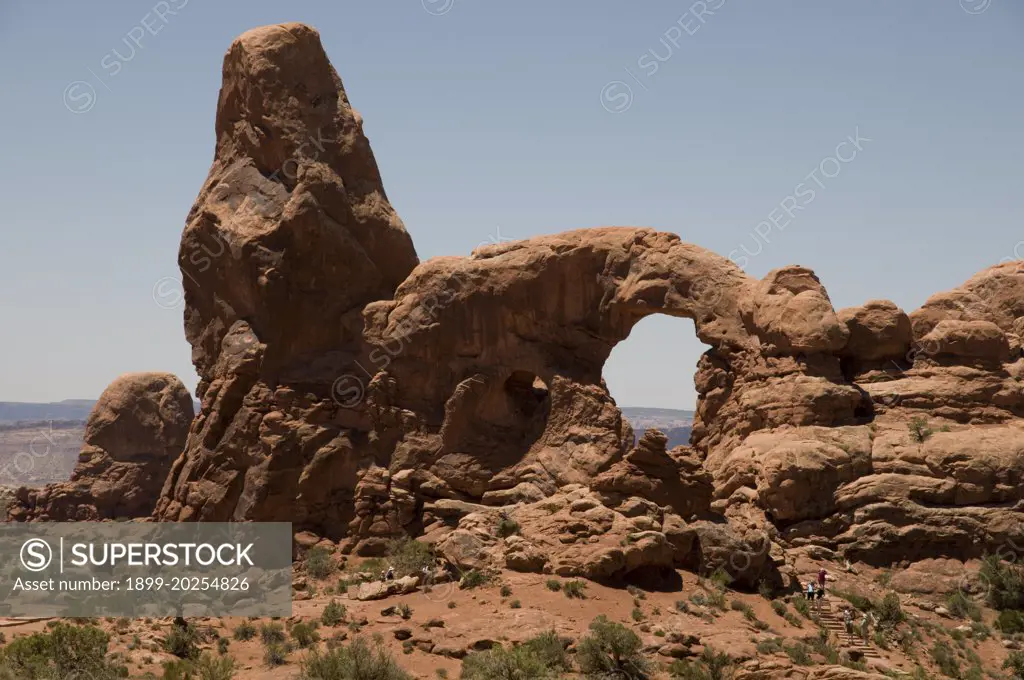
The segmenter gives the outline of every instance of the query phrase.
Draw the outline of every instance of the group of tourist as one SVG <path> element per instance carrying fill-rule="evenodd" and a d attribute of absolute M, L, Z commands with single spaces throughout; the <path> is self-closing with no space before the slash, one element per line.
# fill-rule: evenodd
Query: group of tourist
<path fill-rule="evenodd" d="M 813 579 L 807 582 L 804 592 L 805 598 L 811 602 L 815 611 L 820 611 L 822 601 L 824 597 L 826 582 L 831 579 L 827 571 L 823 568 L 818 571 L 816 583 Z M 861 615 L 861 619 L 856 625 L 858 634 L 866 644 L 869 640 L 870 628 L 878 623 L 877 619 L 872 613 L 864 611 Z M 844 605 L 841 611 L 844 629 L 850 641 L 855 637 L 855 610 L 848 605 Z"/>

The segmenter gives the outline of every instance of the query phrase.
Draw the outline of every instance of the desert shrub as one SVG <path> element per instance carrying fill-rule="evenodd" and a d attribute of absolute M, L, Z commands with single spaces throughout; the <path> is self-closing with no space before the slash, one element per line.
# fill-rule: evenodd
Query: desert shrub
<path fill-rule="evenodd" d="M 163 641 L 163 647 L 166 652 L 183 659 L 194 659 L 198 657 L 200 651 L 198 645 L 200 638 L 194 626 L 187 624 L 184 626 L 174 625 L 165 637 Z"/>
<path fill-rule="evenodd" d="M 792 601 L 792 605 L 796 611 L 806 618 L 811 618 L 810 606 L 809 601 L 801 597 Z"/>
<path fill-rule="evenodd" d="M 557 579 L 552 578 L 547 580 L 545 584 L 548 589 L 554 592 L 560 591 L 562 587 L 562 583 Z"/>
<path fill-rule="evenodd" d="M 218 653 L 222 655 L 227 654 L 229 647 L 230 643 L 228 638 L 220 637 L 217 642 Z"/>
<path fill-rule="evenodd" d="M 502 516 L 498 523 L 496 533 L 499 538 L 505 538 L 520 533 L 520 525 L 508 516 Z"/>
<path fill-rule="evenodd" d="M 559 637 L 554 630 L 549 630 L 524 642 L 522 646 L 527 648 L 539 658 L 549 668 L 565 671 L 570 671 L 572 667 L 566 649 L 571 640 Z"/>
<path fill-rule="evenodd" d="M 786 612 L 784 616 L 785 620 L 791 625 L 798 628 L 802 628 L 803 624 L 801 620 L 794 614 L 790 612 Z"/>
<path fill-rule="evenodd" d="M 325 548 L 317 546 L 310 549 L 306 555 L 305 568 L 308 575 L 317 580 L 323 580 L 330 576 L 337 569 L 329 551 Z"/>
<path fill-rule="evenodd" d="M 321 624 L 327 627 L 334 627 L 340 625 L 345 619 L 347 612 L 345 606 L 332 599 L 322 612 L 321 617 Z"/>
<path fill-rule="evenodd" d="M 804 642 L 798 642 L 793 645 L 784 647 L 784 650 L 794 664 L 804 666 L 811 665 L 812 662 L 810 654 L 810 649 Z"/>
<path fill-rule="evenodd" d="M 163 666 L 163 680 L 232 680 L 235 676 L 235 663 L 230 657 L 217 657 L 207 652 L 201 655 L 197 660 L 193 661 L 183 659 L 166 662 Z"/>
<path fill-rule="evenodd" d="M 1024 652 L 1018 651 L 1012 651 L 1005 660 L 1002 666 L 1003 668 L 1008 670 L 1012 673 L 1013 677 L 1019 680 L 1024 680 Z"/>
<path fill-rule="evenodd" d="M 626 589 L 629 594 L 633 596 L 635 600 L 642 600 L 646 599 L 646 594 L 643 590 L 638 587 L 634 585 L 628 585 Z"/>
<path fill-rule="evenodd" d="M 934 663 L 944 675 L 953 678 L 960 678 L 961 673 L 960 666 L 955 654 L 951 649 L 948 644 L 943 641 L 935 641 L 931 647 L 930 654 Z"/>
<path fill-rule="evenodd" d="M 260 625 L 259 629 L 259 633 L 261 641 L 264 645 L 279 644 L 283 644 L 286 640 L 286 635 L 283 627 L 280 623 L 274 622 L 265 622 Z"/>
<path fill-rule="evenodd" d="M 908 426 L 912 439 L 919 443 L 924 442 L 927 438 L 933 434 L 933 431 L 928 425 L 927 419 L 922 416 L 917 416 L 912 418 Z"/>
<path fill-rule="evenodd" d="M 645 616 L 642 611 L 639 607 L 635 607 L 631 612 L 631 617 L 634 621 L 639 622 L 644 620 Z"/>
<path fill-rule="evenodd" d="M 256 635 L 257 631 L 254 625 L 250 621 L 245 621 L 236 627 L 233 632 L 234 639 L 241 641 L 247 641 L 253 639 Z"/>
<path fill-rule="evenodd" d="M 776 637 L 762 640 L 757 644 L 757 650 L 759 654 L 766 655 L 774 654 L 783 651 L 783 646 L 781 638 Z"/>
<path fill-rule="evenodd" d="M 964 594 L 960 589 L 950 592 L 946 599 L 946 606 L 950 613 L 957 618 L 964 619 L 968 618 L 974 621 L 981 621 L 981 608 L 973 601 Z"/>
<path fill-rule="evenodd" d="M 898 595 L 891 591 L 886 594 L 878 607 L 877 614 L 880 624 L 893 626 L 903 622 L 907 618 L 902 610 Z"/>
<path fill-rule="evenodd" d="M 788 612 L 788 610 L 784 602 L 780 600 L 772 600 L 771 605 L 773 612 L 777 615 L 781 617 L 785 617 Z"/>
<path fill-rule="evenodd" d="M 97 680 L 111 680 L 127 675 L 126 669 L 107 659 L 109 637 L 105 632 L 93 625 L 76 626 L 54 621 L 47 631 L 16 638 L 0 650 L 0 678 L 5 673 L 15 680 L 50 680 L 50 678 L 87 677 Z"/>
<path fill-rule="evenodd" d="M 499 645 L 488 650 L 471 654 L 464 659 L 462 667 L 461 680 L 544 680 L 556 677 L 555 669 L 550 669 L 532 649 L 522 646 L 506 648 Z"/>
<path fill-rule="evenodd" d="M 722 567 L 718 567 L 712 572 L 708 578 L 713 587 L 723 591 L 733 580 L 730 574 Z"/>
<path fill-rule="evenodd" d="M 464 574 L 460 582 L 459 587 L 462 589 L 472 589 L 486 584 L 489 580 L 488 575 L 484 572 L 477 569 L 472 569 Z"/>
<path fill-rule="evenodd" d="M 298 622 L 293 625 L 291 629 L 291 635 L 297 645 L 301 648 L 306 648 L 311 646 L 320 640 L 320 636 L 315 623 Z"/>
<path fill-rule="evenodd" d="M 675 609 L 681 613 L 689 613 L 689 607 L 688 603 L 684 600 L 677 600 L 674 604 Z"/>
<path fill-rule="evenodd" d="M 517 599 L 515 599 L 510 602 L 509 606 L 513 609 L 517 609 L 521 608 L 521 601 Z"/>
<path fill-rule="evenodd" d="M 499 592 L 502 597 L 508 597 L 512 595 L 512 590 L 510 586 L 506 585 L 502 585 Z"/>
<path fill-rule="evenodd" d="M 391 566 L 393 566 L 398 577 L 409 575 L 418 575 L 424 567 L 432 568 L 436 560 L 433 548 L 431 545 L 405 537 L 388 541 L 386 550 Z"/>
<path fill-rule="evenodd" d="M 563 592 L 567 598 L 586 599 L 585 593 L 586 583 L 578 580 L 573 580 L 565 583 L 563 587 Z"/>
<path fill-rule="evenodd" d="M 763 578 L 758 580 L 758 592 L 761 597 L 769 601 L 773 600 L 775 593 L 775 589 L 771 583 L 766 579 Z"/>
<path fill-rule="evenodd" d="M 998 555 L 989 555 L 984 557 L 979 572 L 979 578 L 983 583 L 986 590 L 987 601 L 994 609 L 1019 609 L 1024 608 L 1024 568 L 1017 565 L 1002 561 Z"/>
<path fill-rule="evenodd" d="M 994 624 L 997 629 L 1004 635 L 1011 635 L 1019 633 L 1024 633 L 1024 611 L 1016 610 L 1001 610 Z"/>
<path fill-rule="evenodd" d="M 726 598 L 724 590 L 713 589 L 706 593 L 706 601 L 709 606 L 725 611 L 726 606 Z"/>
<path fill-rule="evenodd" d="M 717 653 L 710 647 L 705 647 L 701 656 L 694 660 L 678 660 L 672 663 L 669 668 L 670 675 L 675 678 L 681 678 L 685 680 L 722 680 L 728 676 L 727 671 L 733 663 L 732 657 L 725 652 Z"/>
<path fill-rule="evenodd" d="M 313 649 L 301 662 L 299 680 L 413 680 L 412 676 L 403 670 L 379 641 L 371 645 L 361 638 L 357 638 L 348 646 L 339 646 L 325 652 Z"/>
<path fill-rule="evenodd" d="M 265 645 L 263 658 L 265 665 L 271 667 L 283 665 L 287 662 L 287 658 L 291 650 L 289 646 L 281 642 L 270 642 Z"/>
<path fill-rule="evenodd" d="M 834 594 L 843 599 L 847 600 L 855 608 L 861 611 L 871 611 L 877 608 L 874 602 L 869 598 L 856 593 L 837 590 L 833 589 Z"/>
<path fill-rule="evenodd" d="M 642 642 L 635 633 L 619 623 L 608 620 L 606 616 L 602 615 L 590 623 L 590 634 L 581 640 L 577 648 L 577 659 L 581 673 L 590 678 L 627 678 L 633 680 L 646 677 L 649 667 L 647 661 L 641 656 Z"/>

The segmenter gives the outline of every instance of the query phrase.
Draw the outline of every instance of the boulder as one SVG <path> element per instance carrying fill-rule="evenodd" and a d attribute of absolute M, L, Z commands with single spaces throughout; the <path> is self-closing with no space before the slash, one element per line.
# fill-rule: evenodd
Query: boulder
<path fill-rule="evenodd" d="M 15 521 L 75 521 L 147 517 L 151 514 L 169 471 L 184 449 L 194 414 L 192 397 L 182 382 L 173 375 L 164 373 L 134 373 L 120 376 L 103 391 L 88 418 L 78 462 L 69 481 L 52 484 L 41 488 L 19 488 L 8 508 L 8 519 Z"/>

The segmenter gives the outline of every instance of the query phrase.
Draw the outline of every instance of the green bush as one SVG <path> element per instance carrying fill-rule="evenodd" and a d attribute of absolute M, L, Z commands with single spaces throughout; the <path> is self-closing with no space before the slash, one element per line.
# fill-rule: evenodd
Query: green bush
<path fill-rule="evenodd" d="M 559 637 L 554 630 L 550 630 L 526 641 L 522 645 L 542 660 L 546 667 L 566 671 L 572 671 L 572 666 L 566 649 L 571 640 Z"/>
<path fill-rule="evenodd" d="M 307 551 L 305 565 L 306 573 L 311 577 L 317 580 L 322 580 L 328 578 L 337 569 L 329 551 L 322 547 L 315 547 Z"/>
<path fill-rule="evenodd" d="M 861 611 L 871 611 L 877 608 L 874 602 L 869 598 L 856 593 L 841 591 L 833 589 L 833 592 L 839 597 L 848 601 L 855 608 Z"/>
<path fill-rule="evenodd" d="M 106 659 L 110 637 L 94 625 L 76 626 L 53 621 L 48 631 L 16 638 L 0 650 L 0 678 L 4 672 L 17 680 L 48 680 L 52 678 L 85 677 L 101 680 L 112 680 L 126 675 L 128 670 Z"/>
<path fill-rule="evenodd" d="M 792 605 L 796 611 L 806 618 L 811 618 L 810 606 L 809 601 L 801 597 L 792 601 Z"/>
<path fill-rule="evenodd" d="M 345 606 L 332 599 L 324 609 L 321 615 L 321 623 L 326 627 L 334 627 L 340 625 L 345 619 L 347 612 Z"/>
<path fill-rule="evenodd" d="M 787 608 L 784 602 L 780 600 L 771 600 L 771 607 L 775 614 L 781 617 L 785 617 L 788 612 Z"/>
<path fill-rule="evenodd" d="M 961 590 L 957 589 L 950 593 L 946 599 L 946 605 L 951 615 L 961 619 L 969 618 L 973 621 L 981 621 L 981 608 L 973 601 L 964 594 Z"/>
<path fill-rule="evenodd" d="M 878 608 L 877 613 L 880 624 L 894 626 L 905 621 L 906 617 L 902 609 L 898 595 L 894 592 L 890 591 L 884 597 Z"/>
<path fill-rule="evenodd" d="M 791 646 L 784 647 L 784 650 L 787 654 L 792 662 L 797 665 L 806 666 L 811 665 L 812 662 L 810 654 L 810 648 L 804 643 L 798 642 Z"/>
<path fill-rule="evenodd" d="M 562 587 L 562 583 L 557 579 L 552 578 L 547 580 L 545 586 L 550 590 L 554 592 L 558 592 Z"/>
<path fill-rule="evenodd" d="M 590 624 L 590 634 L 581 640 L 577 649 L 577 659 L 581 672 L 589 678 L 628 678 L 634 680 L 646 677 L 649 669 L 648 662 L 641 656 L 642 642 L 635 633 L 619 623 L 610 621 L 602 614 Z"/>
<path fill-rule="evenodd" d="M 217 657 L 207 652 L 194 661 L 184 660 L 178 660 L 167 662 L 163 665 L 163 680 L 232 680 L 235 675 L 235 668 L 234 661 L 229 657 Z"/>
<path fill-rule="evenodd" d="M 291 629 L 291 635 L 297 645 L 301 648 L 306 648 L 311 646 L 320 640 L 320 636 L 315 623 L 298 622 L 293 625 Z"/>
<path fill-rule="evenodd" d="M 506 516 L 503 516 L 499 521 L 497 527 L 497 536 L 500 538 L 506 538 L 510 536 L 518 534 L 520 531 L 520 526 L 517 522 Z"/>
<path fill-rule="evenodd" d="M 982 582 L 986 591 L 987 601 L 994 609 L 1024 609 L 1024 568 L 1017 565 L 1002 561 L 998 555 L 989 555 L 984 557 L 979 572 L 979 578 Z"/>
<path fill-rule="evenodd" d="M 783 646 L 781 638 L 775 637 L 762 640 L 757 644 L 757 650 L 760 655 L 769 655 L 781 652 L 783 651 Z"/>
<path fill-rule="evenodd" d="M 227 654 L 229 647 L 230 641 L 226 638 L 222 637 L 218 639 L 217 643 L 218 653 L 222 655 Z"/>
<path fill-rule="evenodd" d="M 723 680 L 728 676 L 727 671 L 733 663 L 732 657 L 725 652 L 717 653 L 710 647 L 705 647 L 701 657 L 695 660 L 678 660 L 672 663 L 669 668 L 670 675 L 675 678 L 681 678 L 685 680 Z M 758 645 L 759 653 L 762 647 Z"/>
<path fill-rule="evenodd" d="M 200 651 L 198 645 L 200 638 L 195 628 L 190 624 L 186 624 L 185 626 L 173 625 L 170 631 L 165 637 L 163 641 L 163 647 L 166 652 L 183 659 L 194 659 L 198 657 Z"/>
<path fill-rule="evenodd" d="M 476 569 L 472 569 L 464 574 L 459 585 L 460 589 L 472 589 L 484 585 L 490 580 L 488 575 L 482 571 Z"/>
<path fill-rule="evenodd" d="M 408 575 L 419 575 L 424 567 L 433 568 L 436 561 L 434 550 L 431 545 L 411 539 L 407 537 L 402 537 L 388 542 L 386 550 L 391 565 L 395 568 L 396 576 L 400 577 Z"/>
<path fill-rule="evenodd" d="M 585 591 L 586 583 L 578 580 L 573 580 L 565 583 L 563 587 L 563 592 L 567 598 L 586 599 Z"/>
<path fill-rule="evenodd" d="M 470 654 L 463 660 L 461 680 L 545 680 L 557 677 L 555 670 L 548 667 L 535 651 L 525 646 L 506 648 L 499 645 L 486 651 Z"/>
<path fill-rule="evenodd" d="M 953 678 L 960 678 L 961 671 L 959 662 L 948 644 L 942 641 L 935 641 L 930 651 L 931 656 L 934 663 L 944 675 Z"/>
<path fill-rule="evenodd" d="M 274 622 L 265 622 L 260 625 L 259 632 L 261 640 L 264 645 L 279 644 L 283 644 L 286 640 L 286 635 L 283 627 L 280 623 Z"/>
<path fill-rule="evenodd" d="M 292 649 L 289 646 L 281 642 L 271 642 L 265 644 L 264 655 L 264 663 L 269 667 L 279 666 L 287 663 L 287 658 Z"/>
<path fill-rule="evenodd" d="M 1024 611 L 1018 610 L 1002 610 L 999 614 L 994 624 L 997 629 L 1004 635 L 1011 635 L 1019 633 L 1024 633 Z"/>
<path fill-rule="evenodd" d="M 1009 654 L 1002 667 L 1009 670 L 1017 680 L 1024 680 L 1024 652 L 1018 651 L 1014 651 Z"/>
<path fill-rule="evenodd" d="M 241 641 L 247 641 L 253 639 L 256 635 L 257 631 L 254 625 L 250 621 L 245 621 L 236 627 L 233 632 L 234 639 Z"/>
<path fill-rule="evenodd" d="M 933 434 L 933 430 L 928 425 L 927 419 L 923 416 L 915 416 L 909 423 L 908 428 L 914 441 L 920 443 L 924 442 L 927 438 Z"/>
<path fill-rule="evenodd" d="M 360 637 L 347 646 L 339 646 L 325 652 L 313 649 L 301 662 L 299 680 L 413 680 L 412 676 L 403 670 L 379 641 L 372 646 Z"/>
<path fill-rule="evenodd" d="M 512 595 L 512 588 L 507 585 L 502 585 L 499 592 L 500 592 L 501 597 L 508 597 Z"/>

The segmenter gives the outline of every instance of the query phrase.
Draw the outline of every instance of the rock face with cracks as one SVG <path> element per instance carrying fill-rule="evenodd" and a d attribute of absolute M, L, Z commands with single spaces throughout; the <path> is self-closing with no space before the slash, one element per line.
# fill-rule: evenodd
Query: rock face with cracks
<path fill-rule="evenodd" d="M 182 453 L 193 418 L 193 401 L 187 389 L 174 375 L 160 373 L 126 374 L 111 383 L 99 398 L 87 421 L 82 449 L 70 481 L 48 485 L 42 488 L 19 488 L 8 508 L 8 518 L 15 521 L 45 520 L 50 521 L 98 520 L 143 517 L 151 514 L 172 464 Z"/>
<path fill-rule="evenodd" d="M 428 536 L 453 563 L 616 579 L 647 568 L 724 568 L 748 585 L 787 571 L 784 547 L 815 543 L 869 561 L 975 556 L 1021 534 L 1014 521 L 1024 487 L 1024 398 L 1020 333 L 1024 326 L 1024 273 L 1016 262 L 993 267 L 908 315 L 885 299 L 836 312 L 822 283 L 808 267 L 783 267 L 757 281 L 726 259 L 669 234 L 635 227 L 589 229 L 481 247 L 467 257 L 440 257 L 419 264 L 413 245 L 388 200 L 362 125 L 312 28 L 291 24 L 255 29 L 236 40 L 225 57 L 213 167 L 187 220 L 179 255 L 186 295 L 185 329 L 199 376 L 202 409 L 164 486 L 154 517 L 178 521 L 285 520 L 365 555 L 379 554 L 396 535 Z M 695 384 L 699 397 L 690 446 L 666 450 L 664 436 L 649 430 L 638 443 L 600 377 L 610 353 L 639 320 L 653 313 L 689 318 L 708 349 L 698 362 Z M 519 533 L 499 539 L 494 532 L 504 517 L 518 524 Z"/>

